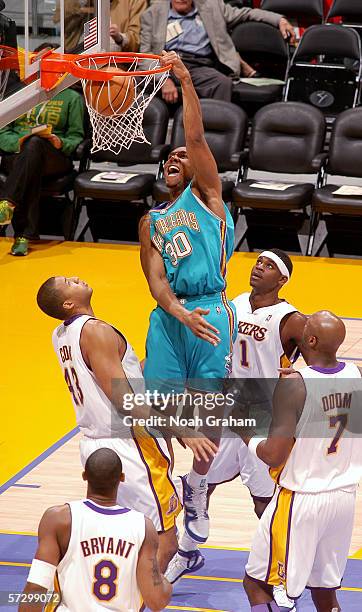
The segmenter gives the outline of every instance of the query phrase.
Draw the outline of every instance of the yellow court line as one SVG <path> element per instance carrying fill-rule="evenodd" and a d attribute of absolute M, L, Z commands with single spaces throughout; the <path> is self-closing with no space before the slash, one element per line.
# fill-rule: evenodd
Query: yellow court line
<path fill-rule="evenodd" d="M 204 576 L 188 575 L 184 575 L 183 578 L 190 579 L 200 580 L 224 582 L 242 583 L 244 579 L 228 578 L 222 577 Z"/>
<path fill-rule="evenodd" d="M 362 548 L 361 548 L 358 550 L 352 555 L 348 558 L 362 560 Z"/>
<path fill-rule="evenodd" d="M 37 533 L 31 532 L 22 532 L 16 531 L 0 530 L 0 534 L 16 535 L 31 536 L 37 536 Z"/>
<path fill-rule="evenodd" d="M 30 563 L 12 562 L 0 561 L 0 566 L 7 566 L 26 567 L 31 567 L 31 565 Z"/>
<path fill-rule="evenodd" d="M 228 547 L 216 545 L 212 545 L 200 544 L 199 546 L 200 548 L 211 549 L 221 550 L 238 551 L 243 551 L 250 552 L 250 550 L 249 548 L 237 547 Z"/>

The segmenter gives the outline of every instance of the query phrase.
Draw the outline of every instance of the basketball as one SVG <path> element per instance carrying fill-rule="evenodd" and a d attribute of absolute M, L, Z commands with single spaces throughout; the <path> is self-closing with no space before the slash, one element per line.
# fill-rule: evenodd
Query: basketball
<path fill-rule="evenodd" d="M 126 112 L 134 102 L 135 96 L 135 89 L 133 77 L 121 76 L 113 76 L 111 80 L 107 81 L 88 81 L 84 89 L 87 104 L 98 113 L 104 116 L 111 116 L 115 114 L 122 114 Z M 122 71 L 113 67 L 106 67 L 101 70 L 108 71 Z"/>

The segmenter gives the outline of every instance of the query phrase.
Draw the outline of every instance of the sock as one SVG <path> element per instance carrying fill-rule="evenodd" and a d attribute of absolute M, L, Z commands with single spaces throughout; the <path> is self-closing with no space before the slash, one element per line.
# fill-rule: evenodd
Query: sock
<path fill-rule="evenodd" d="M 270 602 L 256 605 L 251 607 L 251 612 L 278 612 L 281 610 L 280 609 L 274 600 Z"/>
<path fill-rule="evenodd" d="M 198 488 L 203 489 L 207 487 L 207 474 L 199 475 L 192 467 L 187 477 L 187 482 L 193 489 Z"/>
<path fill-rule="evenodd" d="M 188 535 L 186 531 L 185 531 L 181 538 L 179 542 L 179 548 L 184 551 L 187 552 L 192 551 L 197 549 L 197 543 Z"/>

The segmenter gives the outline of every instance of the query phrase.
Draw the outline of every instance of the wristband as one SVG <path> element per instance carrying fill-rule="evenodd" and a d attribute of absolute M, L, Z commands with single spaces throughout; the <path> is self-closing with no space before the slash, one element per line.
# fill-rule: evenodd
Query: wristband
<path fill-rule="evenodd" d="M 53 565 L 38 559 L 33 559 L 27 581 L 38 585 L 50 591 L 54 586 L 54 578 L 56 570 L 56 566 Z"/>
<path fill-rule="evenodd" d="M 261 442 L 267 439 L 268 438 L 262 437 L 257 437 L 255 436 L 251 438 L 248 445 L 248 448 L 251 453 L 258 458 L 259 458 L 256 451 L 259 444 Z"/>

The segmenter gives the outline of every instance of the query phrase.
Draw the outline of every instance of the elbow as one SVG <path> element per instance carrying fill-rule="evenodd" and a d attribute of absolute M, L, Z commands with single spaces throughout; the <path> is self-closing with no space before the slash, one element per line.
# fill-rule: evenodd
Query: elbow
<path fill-rule="evenodd" d="M 153 597 L 145 599 L 144 603 L 148 609 L 152 612 L 160 612 L 166 608 L 170 600 L 171 595 L 167 597 L 163 596 L 164 597 L 153 598 Z"/>
<path fill-rule="evenodd" d="M 278 468 L 283 465 L 284 465 L 287 460 L 289 453 L 279 450 L 268 450 L 267 448 L 263 448 L 260 453 L 257 452 L 258 457 L 271 468 Z"/>

